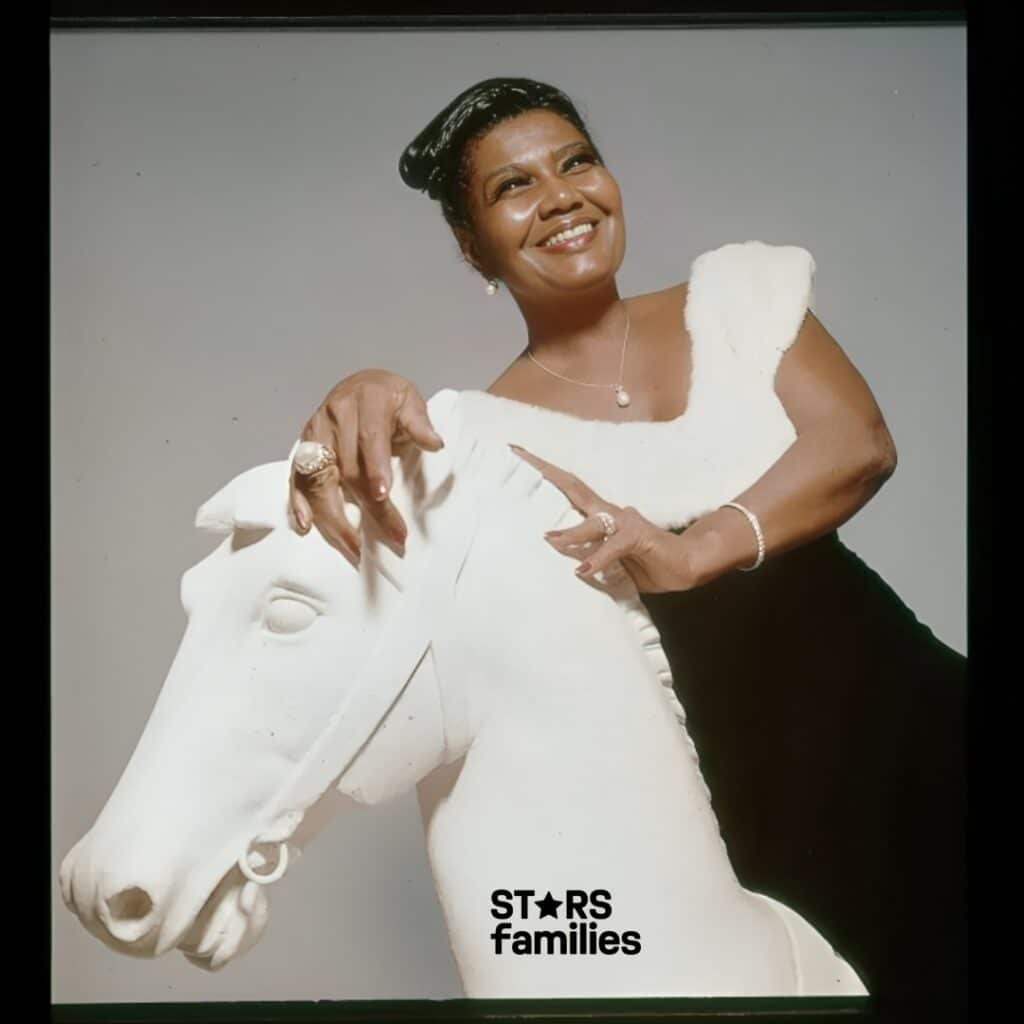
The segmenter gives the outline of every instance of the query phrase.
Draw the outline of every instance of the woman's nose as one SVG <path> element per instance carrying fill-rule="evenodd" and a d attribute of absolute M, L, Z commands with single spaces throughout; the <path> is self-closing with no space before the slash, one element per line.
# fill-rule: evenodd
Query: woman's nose
<path fill-rule="evenodd" d="M 559 177 L 554 177 L 545 188 L 541 205 L 541 214 L 545 217 L 576 208 L 581 205 L 582 201 L 577 191 L 570 183 Z"/>

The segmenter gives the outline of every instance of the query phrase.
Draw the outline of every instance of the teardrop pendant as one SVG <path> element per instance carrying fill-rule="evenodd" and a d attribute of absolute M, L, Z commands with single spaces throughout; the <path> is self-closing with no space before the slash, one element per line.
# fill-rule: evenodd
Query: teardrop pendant
<path fill-rule="evenodd" d="M 631 403 L 631 398 L 628 392 L 620 385 L 615 388 L 617 405 L 620 407 L 626 407 Z"/>

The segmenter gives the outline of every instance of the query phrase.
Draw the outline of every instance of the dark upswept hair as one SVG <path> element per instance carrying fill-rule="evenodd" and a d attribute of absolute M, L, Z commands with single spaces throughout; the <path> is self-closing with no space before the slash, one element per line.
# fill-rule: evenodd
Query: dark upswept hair
<path fill-rule="evenodd" d="M 472 145 L 498 123 L 526 112 L 538 109 L 551 110 L 566 119 L 581 132 L 593 148 L 599 161 L 601 156 L 576 107 L 566 94 L 554 86 L 530 79 L 517 77 L 496 77 L 481 81 L 461 92 L 423 128 L 402 153 L 399 164 L 400 177 L 409 187 L 425 192 L 440 203 L 443 215 L 450 226 L 472 227 L 467 200 Z"/>

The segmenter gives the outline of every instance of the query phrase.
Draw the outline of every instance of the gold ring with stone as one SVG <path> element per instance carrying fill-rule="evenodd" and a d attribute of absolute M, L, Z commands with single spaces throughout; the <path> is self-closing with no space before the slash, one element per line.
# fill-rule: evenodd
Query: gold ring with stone
<path fill-rule="evenodd" d="M 329 447 L 316 442 L 306 441 L 298 445 L 293 456 L 293 465 L 297 473 L 304 476 L 309 476 L 337 462 L 337 457 L 334 451 Z"/>

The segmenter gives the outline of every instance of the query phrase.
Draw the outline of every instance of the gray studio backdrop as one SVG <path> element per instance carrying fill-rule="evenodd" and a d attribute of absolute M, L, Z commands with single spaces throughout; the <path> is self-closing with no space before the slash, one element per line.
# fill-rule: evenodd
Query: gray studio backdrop
<path fill-rule="evenodd" d="M 192 528 L 195 508 L 238 471 L 283 457 L 329 386 L 355 368 L 394 367 L 417 381 L 426 396 L 441 387 L 485 387 L 523 346 L 521 319 L 505 293 L 489 299 L 482 280 L 462 265 L 436 205 L 401 185 L 396 162 L 403 146 L 459 89 L 492 74 L 525 75 L 555 82 L 577 100 L 624 191 L 629 247 L 619 280 L 622 295 L 651 291 L 686 279 L 693 257 L 724 242 L 752 239 L 806 246 L 817 260 L 815 311 L 871 383 L 901 453 L 897 475 L 840 533 L 948 644 L 965 653 L 965 276 L 965 31 L 959 26 L 857 28 L 453 31 L 57 32 L 52 37 L 52 389 L 53 1000 L 60 1002 L 458 997 L 460 990 L 427 865 L 414 794 L 335 822 L 273 893 L 271 922 L 260 945 L 219 974 L 205 974 L 174 953 L 152 963 L 117 956 L 88 935 L 60 902 L 59 859 L 94 821 L 139 737 L 184 629 L 178 577 L 218 542 Z"/>

